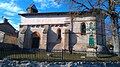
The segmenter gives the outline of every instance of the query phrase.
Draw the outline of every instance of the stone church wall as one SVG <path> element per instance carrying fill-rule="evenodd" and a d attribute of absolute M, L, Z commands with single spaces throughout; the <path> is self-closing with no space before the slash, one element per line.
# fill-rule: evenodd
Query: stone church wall
<path fill-rule="evenodd" d="M 9 34 L 10 33 L 5 33 L 1 31 L 0 32 L 0 42 L 2 43 L 6 43 L 13 44 L 17 45 L 18 39 L 17 40 L 17 35 Z"/>
<path fill-rule="evenodd" d="M 21 25 L 21 26 L 25 26 L 29 25 L 30 27 L 30 29 L 32 33 L 31 34 L 36 31 L 37 32 L 40 34 L 40 38 L 39 49 L 43 49 L 43 48 L 50 51 L 55 51 L 60 50 L 60 52 L 63 48 L 64 50 L 64 46 L 65 42 L 64 44 L 65 35 L 64 32 L 65 34 L 65 29 L 68 27 L 64 27 L 65 23 L 69 23 L 64 21 L 67 21 L 68 17 L 65 16 L 65 18 L 62 14 L 62 16 L 60 15 L 56 16 L 58 15 L 54 15 L 51 17 L 50 15 L 46 15 L 38 16 L 36 14 L 36 18 L 35 16 L 29 16 L 21 17 L 22 20 L 20 21 L 22 22 Z M 47 34 L 44 34 L 43 32 L 45 28 L 45 25 L 55 25 L 52 27 L 50 26 L 50 27 Z M 58 35 L 57 30 L 60 29 L 61 29 L 61 39 L 59 42 L 57 39 L 57 33 Z M 60 24 L 64 25 L 61 27 L 59 27 Z M 68 51 L 68 46 L 66 46 L 65 47 Z M 46 40 L 47 42 L 45 45 Z M 34 24 L 35 27 L 33 27 Z M 32 19 L 29 19 L 30 18 Z"/>
<path fill-rule="evenodd" d="M 105 38 L 103 35 L 103 39 L 101 35 L 97 35 L 99 34 L 103 34 L 105 32 L 101 33 L 101 32 L 105 30 L 102 30 L 101 26 L 98 27 L 98 22 L 100 22 L 96 20 L 100 20 L 95 18 L 97 17 L 89 16 L 84 16 L 78 17 L 73 19 L 73 23 L 71 22 L 71 18 L 67 15 L 56 15 L 58 14 L 54 15 L 55 14 L 48 15 L 44 14 L 46 15 L 39 15 L 35 14 L 37 15 L 29 15 L 21 16 L 21 25 L 26 26 L 30 26 L 30 31 L 31 31 L 30 35 L 34 32 L 38 32 L 40 34 L 40 38 L 39 49 L 44 49 L 50 51 L 55 51 L 64 49 L 69 50 L 69 47 L 72 47 L 73 51 L 86 51 L 89 47 L 90 46 L 89 43 L 90 33 L 91 35 L 89 27 L 90 27 L 90 25 L 91 21 L 93 24 L 93 28 L 94 28 L 92 33 L 93 33 L 94 44 L 93 48 L 99 45 L 101 46 L 101 42 L 105 42 L 104 38 Z M 86 33 L 85 35 L 81 35 L 81 23 L 83 23 L 84 22 L 86 26 Z M 57 30 L 60 29 L 61 31 L 61 39 L 59 40 L 57 40 L 57 36 L 58 34 Z M 43 26 L 48 25 L 49 27 L 46 34 L 45 32 L 44 34 L 45 27 Z M 65 30 L 69 29 L 69 33 L 67 34 L 65 34 Z M 63 25 L 62 27 L 59 25 L 61 24 Z M 66 25 L 68 26 L 64 26 L 64 25 Z"/>
<path fill-rule="evenodd" d="M 49 48 L 48 49 L 53 51 L 56 50 L 60 50 L 64 49 L 64 40 L 65 36 L 64 38 L 65 28 L 63 27 L 64 28 L 60 27 L 54 27 L 50 29 L 48 35 L 48 46 Z M 60 29 L 61 29 L 61 40 L 57 40 L 57 33 L 58 35 L 57 30 Z"/>
<path fill-rule="evenodd" d="M 32 33 L 37 32 L 40 34 L 40 40 L 39 45 L 39 49 L 46 49 L 50 51 L 58 51 L 56 50 L 61 51 L 63 48 L 64 50 L 64 45 L 66 50 L 67 49 L 68 51 L 68 43 L 66 47 L 64 44 L 65 44 L 65 40 L 64 42 L 65 38 L 65 29 L 66 31 L 67 27 L 53 27 L 49 28 L 49 31 L 48 29 L 47 34 L 43 33 L 45 28 L 43 27 L 44 28 L 40 27 L 35 28 L 37 27 L 33 28 L 32 26 L 30 26 L 30 30 L 29 35 L 32 35 Z M 58 32 L 56 31 L 59 29 L 61 29 L 61 40 L 59 41 L 57 40 L 57 36 Z M 32 48 L 30 46 L 32 46 L 30 42 L 29 46 L 27 46 L 25 43 L 23 47 L 29 48 L 27 47 Z M 28 40 L 27 38 L 26 40 L 25 38 L 24 44 L 26 41 L 27 40 Z M 29 34 L 25 35 L 25 37 L 26 39 L 26 36 Z M 22 27 L 20 30 L 21 33 L 22 29 L 21 31 Z M 67 36 L 68 38 L 68 35 Z"/>
<path fill-rule="evenodd" d="M 92 18 L 91 16 L 92 20 L 89 19 L 89 17 L 84 17 L 82 18 L 78 18 L 74 20 L 73 25 L 73 31 L 71 31 L 70 36 L 71 36 L 70 39 L 70 44 L 72 47 L 74 52 L 75 51 L 86 51 L 89 46 L 89 35 L 90 31 L 89 30 L 89 25 L 91 21 L 93 24 L 95 29 L 96 24 L 95 26 L 95 22 L 96 22 L 93 16 Z M 81 35 L 81 23 L 83 23 L 84 22 L 86 26 L 86 34 L 85 35 Z M 96 39 L 95 30 L 93 31 L 94 35 L 94 40 Z M 96 46 L 96 41 L 94 41 L 95 43 L 94 45 Z"/>

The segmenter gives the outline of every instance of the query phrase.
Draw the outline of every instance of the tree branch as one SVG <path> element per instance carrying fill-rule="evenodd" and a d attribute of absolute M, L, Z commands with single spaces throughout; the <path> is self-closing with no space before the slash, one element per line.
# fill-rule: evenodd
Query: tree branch
<path fill-rule="evenodd" d="M 102 2 L 101 5 L 103 5 L 106 9 L 110 9 L 104 4 L 106 1 L 106 0 Z"/>
<path fill-rule="evenodd" d="M 89 8 L 83 4 L 75 0 L 72 0 L 74 3 L 79 4 L 83 6 L 87 9 L 89 10 Z"/>
<path fill-rule="evenodd" d="M 92 4 L 91 4 L 89 0 L 86 0 L 90 5 L 92 8 L 93 10 L 94 8 Z"/>

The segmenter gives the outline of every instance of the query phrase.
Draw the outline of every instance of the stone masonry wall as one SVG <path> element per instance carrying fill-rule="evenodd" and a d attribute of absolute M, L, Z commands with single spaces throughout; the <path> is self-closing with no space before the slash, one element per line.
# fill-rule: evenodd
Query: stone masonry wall
<path fill-rule="evenodd" d="M 4 41 L 4 43 L 14 44 L 17 45 L 18 41 L 18 40 L 17 36 L 14 36 L 9 34 L 5 34 Z"/>

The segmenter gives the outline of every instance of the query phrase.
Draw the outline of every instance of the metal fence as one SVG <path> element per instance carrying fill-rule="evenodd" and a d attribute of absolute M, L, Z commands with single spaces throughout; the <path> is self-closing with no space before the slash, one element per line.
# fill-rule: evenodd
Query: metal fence
<path fill-rule="evenodd" d="M 64 50 L 58 51 L 56 50 L 52 52 L 48 52 L 44 50 L 36 49 L 22 49 L 17 46 L 18 45 L 8 44 L 10 45 L 6 44 L 0 44 L 0 57 L 1 59 L 6 58 L 8 58 L 14 60 L 28 60 L 43 61 L 83 61 L 87 60 L 90 61 L 88 60 L 92 61 L 91 60 L 95 61 L 93 60 L 98 61 L 95 59 L 99 57 L 98 56 L 99 53 L 95 52 L 91 52 L 81 51 L 74 51 L 71 53 L 68 51 Z M 96 54 L 96 57 L 94 58 L 90 58 L 89 60 L 85 58 L 87 58 L 87 54 L 86 56 L 87 53 L 92 53 Z M 114 56 L 112 55 L 108 56 L 106 57 L 109 57 Z"/>

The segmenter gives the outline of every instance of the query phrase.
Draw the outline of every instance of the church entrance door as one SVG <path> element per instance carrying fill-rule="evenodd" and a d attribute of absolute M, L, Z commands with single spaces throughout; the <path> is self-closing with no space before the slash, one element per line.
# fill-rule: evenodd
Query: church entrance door
<path fill-rule="evenodd" d="M 32 48 L 39 48 L 40 40 L 40 36 L 38 32 L 34 32 L 31 37 L 32 41 Z"/>
<path fill-rule="evenodd" d="M 40 38 L 38 37 L 33 37 L 32 40 L 32 48 L 39 48 L 39 42 Z"/>

